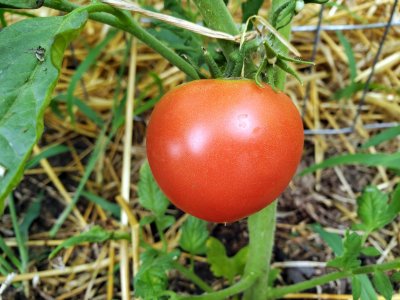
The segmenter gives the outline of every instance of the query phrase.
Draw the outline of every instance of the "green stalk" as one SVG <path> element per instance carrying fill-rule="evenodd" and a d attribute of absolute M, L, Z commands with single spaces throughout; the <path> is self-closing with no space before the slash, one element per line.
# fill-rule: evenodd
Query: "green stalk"
<path fill-rule="evenodd" d="M 270 262 L 274 243 L 276 219 L 277 201 L 275 201 L 264 209 L 248 218 L 249 235 L 250 235 L 248 259 L 246 264 L 244 277 L 251 273 L 255 273 L 257 275 L 257 279 L 252 287 L 245 292 L 243 299 L 248 300 L 262 300 L 267 299 L 268 276 L 270 269 Z"/>
<path fill-rule="evenodd" d="M 325 275 L 309 280 L 296 284 L 284 287 L 272 289 L 269 296 L 273 298 L 280 298 L 290 293 L 297 293 L 314 287 L 328 283 L 332 281 L 340 279 L 349 277 L 353 275 L 372 273 L 376 271 L 382 271 L 382 272 L 396 269 L 400 268 L 400 258 L 395 260 L 387 263 L 382 264 L 378 264 L 360 267 L 355 269 L 351 271 L 344 271 L 336 272 Z"/>
<path fill-rule="evenodd" d="M 209 28 L 227 33 L 234 35 L 239 34 L 239 31 L 232 17 L 223 0 L 194 0 L 194 2 L 198 8 L 202 16 L 204 21 Z M 229 59 L 229 54 L 237 48 L 233 42 L 222 40 L 218 40 L 219 43 L 226 58 Z"/>
<path fill-rule="evenodd" d="M 200 288 L 204 291 L 207 292 L 213 292 L 212 288 L 204 281 L 198 276 L 196 275 L 192 269 L 188 269 L 177 262 L 174 262 L 173 265 L 174 269 L 178 270 L 182 275 L 189 279 Z"/>
<path fill-rule="evenodd" d="M 252 273 L 245 276 L 237 283 L 225 289 L 211 293 L 197 296 L 188 296 L 178 297 L 179 300 L 193 300 L 191 299 L 198 300 L 224 300 L 230 297 L 231 296 L 238 294 L 250 288 L 254 283 L 257 278 L 257 274 Z"/>
<path fill-rule="evenodd" d="M 91 13 L 89 17 L 93 20 L 106 24 L 130 33 L 157 52 L 193 79 L 199 79 L 199 76 L 194 68 L 171 49 L 167 47 L 161 42 L 150 34 L 137 23 L 133 18 L 108 5 L 102 4 L 103 9 L 110 13 L 114 13 L 119 12 L 118 18 L 112 15 L 101 12 Z M 76 5 L 64 0 L 45 0 L 44 6 L 62 11 L 69 12 L 81 6 Z M 126 17 L 125 21 L 120 21 L 121 13 Z M 100 6 L 96 6 L 98 10 L 102 10 Z"/>

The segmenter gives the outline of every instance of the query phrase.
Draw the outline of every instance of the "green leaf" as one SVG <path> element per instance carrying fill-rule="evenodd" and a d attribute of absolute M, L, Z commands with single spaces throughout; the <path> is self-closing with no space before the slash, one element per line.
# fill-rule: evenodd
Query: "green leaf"
<path fill-rule="evenodd" d="M 118 219 L 120 219 L 121 211 L 120 207 L 116 204 L 109 201 L 99 196 L 87 191 L 82 191 L 81 195 L 87 199 L 91 202 L 92 202 L 104 209 L 104 210 L 109 212 Z"/>
<path fill-rule="evenodd" d="M 362 249 L 362 238 L 358 234 L 354 232 L 350 233 L 347 231 L 344 238 L 343 243 L 343 250 L 344 248 L 343 254 L 338 256 L 332 260 L 327 263 L 327 266 L 334 267 L 343 270 L 350 270 L 360 266 L 361 262 L 358 258 L 360 253 Z"/>
<path fill-rule="evenodd" d="M 33 200 L 31 204 L 30 204 L 24 217 L 20 225 L 20 230 L 24 241 L 28 240 L 29 233 L 29 229 L 32 223 L 39 217 L 41 210 L 41 206 L 44 195 L 43 190 L 38 196 L 37 198 Z"/>
<path fill-rule="evenodd" d="M 354 82 L 357 76 L 357 69 L 356 62 L 353 51 L 351 45 L 347 39 L 343 34 L 342 32 L 338 31 L 336 31 L 336 35 L 338 36 L 340 42 L 344 48 L 346 56 L 347 55 L 350 72 L 350 76 L 351 82 Z"/>
<path fill-rule="evenodd" d="M 393 127 L 385 130 L 369 139 L 366 143 L 361 146 L 362 149 L 378 145 L 384 142 L 394 138 L 399 135 L 400 135 L 400 124 L 399 126 Z"/>
<path fill-rule="evenodd" d="M 337 234 L 328 232 L 323 229 L 319 224 L 315 224 L 311 226 L 314 232 L 318 233 L 323 240 L 327 243 L 330 248 L 332 249 L 336 256 L 338 256 L 342 255 L 343 251 L 343 247 L 342 240 L 341 236 Z"/>
<path fill-rule="evenodd" d="M 211 270 L 215 276 L 220 277 L 222 276 L 232 283 L 235 276 L 243 273 L 244 268 L 247 258 L 248 251 L 248 247 L 243 248 L 233 257 L 227 257 L 225 248 L 223 244 L 217 239 L 211 236 L 206 243 L 207 247 L 206 254 L 207 252 L 207 259 L 211 266 Z"/>
<path fill-rule="evenodd" d="M 157 218 L 153 215 L 148 215 L 150 216 L 146 216 L 140 219 L 140 226 L 144 226 L 149 224 L 155 221 L 156 219 Z"/>
<path fill-rule="evenodd" d="M 206 242 L 209 236 L 209 233 L 207 229 L 207 222 L 199 219 L 192 216 L 189 217 L 182 226 L 182 232 L 179 243 L 180 247 L 186 251 L 192 254 L 201 254 L 205 253 L 206 249 Z"/>
<path fill-rule="evenodd" d="M 319 164 L 313 165 L 303 170 L 300 174 L 301 177 L 306 174 L 311 173 L 319 169 L 323 169 L 340 165 L 355 164 L 359 164 L 369 166 L 382 166 L 391 169 L 400 171 L 400 152 L 397 152 L 393 154 L 376 153 L 378 154 L 368 154 L 364 153 L 350 154 L 333 157 L 326 160 Z"/>
<path fill-rule="evenodd" d="M 153 249 L 149 249 L 141 255 L 142 265 L 134 279 L 135 292 L 135 296 L 144 299 L 161 299 L 160 296 L 163 292 L 167 290 L 168 280 L 167 272 L 173 267 L 173 263 L 179 256 L 179 251 L 175 250 L 168 254 L 159 252 Z"/>
<path fill-rule="evenodd" d="M 0 0 L 0 8 L 17 8 L 30 9 L 34 9 L 38 8 L 42 6 L 44 2 L 44 0 Z"/>
<path fill-rule="evenodd" d="M 355 93 L 364 89 L 365 85 L 365 83 L 357 82 L 353 82 L 343 88 L 339 89 L 333 94 L 332 99 L 336 100 L 347 99 L 351 98 Z"/>
<path fill-rule="evenodd" d="M 367 275 L 363 274 L 361 275 L 356 275 L 355 277 L 360 281 L 361 285 L 361 299 L 364 300 L 378 300 L 376 293 L 372 284 L 370 280 Z"/>
<path fill-rule="evenodd" d="M 357 198 L 357 203 L 358 207 L 357 212 L 359 219 L 360 217 L 361 223 L 359 224 L 355 224 L 354 228 L 358 230 L 363 230 L 367 232 L 372 232 L 381 228 L 382 228 L 391 222 L 397 215 L 400 211 L 400 201 L 395 199 L 392 200 L 390 204 L 388 204 L 388 196 L 382 192 L 375 186 L 368 186 L 363 192 L 361 196 Z"/>
<path fill-rule="evenodd" d="M 242 14 L 242 23 L 246 23 L 249 17 L 254 16 L 252 15 L 257 15 L 259 10 L 262 5 L 264 1 L 265 0 L 247 0 L 241 4 Z M 251 29 L 251 26 L 249 26 L 250 28 L 248 29 Z"/>
<path fill-rule="evenodd" d="M 66 240 L 55 248 L 49 255 L 49 259 L 54 258 L 63 248 L 67 248 L 85 243 L 101 243 L 110 240 L 119 240 L 124 239 L 129 240 L 129 233 L 122 233 L 110 231 L 106 231 L 106 230 L 99 226 L 93 226 L 91 229 L 78 235 L 72 237 Z"/>
<path fill-rule="evenodd" d="M 276 268 L 271 268 L 269 273 L 268 276 L 268 286 L 272 288 L 273 287 L 275 282 L 278 278 L 281 272 L 281 270 Z"/>
<path fill-rule="evenodd" d="M 27 265 L 29 260 L 28 254 L 28 250 L 22 233 L 20 228 L 17 216 L 17 213 L 14 202 L 14 197 L 10 195 L 9 204 L 9 209 L 13 226 L 15 237 L 18 247 L 20 260 L 21 262 L 21 268 L 18 270 L 22 273 L 26 272 Z"/>
<path fill-rule="evenodd" d="M 373 275 L 373 283 L 376 290 L 379 293 L 387 300 L 391 300 L 394 292 L 393 289 L 392 285 L 389 278 L 384 272 L 380 271 L 376 271 Z"/>
<path fill-rule="evenodd" d="M 48 158 L 62 154 L 68 152 L 70 152 L 70 150 L 67 146 L 61 145 L 52 145 L 33 157 L 26 163 L 25 168 L 27 169 L 32 168 L 38 165 L 42 159 Z"/>
<path fill-rule="evenodd" d="M 140 172 L 140 177 L 138 185 L 139 203 L 145 208 L 150 210 L 158 217 L 162 216 L 166 211 L 169 205 L 169 201 L 167 197 L 163 193 L 158 186 L 151 172 L 150 166 L 147 161 L 141 166 Z"/>
<path fill-rule="evenodd" d="M 396 283 L 400 282 L 400 272 L 395 272 L 391 277 L 391 281 L 396 282 Z"/>
<path fill-rule="evenodd" d="M 361 253 L 367 256 L 369 256 L 373 257 L 381 255 L 380 251 L 374 247 L 370 246 L 371 247 L 366 247 L 362 249 Z"/>
<path fill-rule="evenodd" d="M 158 217 L 157 216 L 156 221 L 161 231 L 163 231 L 174 224 L 175 222 L 175 217 L 170 215 L 163 215 Z"/>
<path fill-rule="evenodd" d="M 0 147 L 1 151 L 0 164 L 6 171 L 5 176 L 0 178 L 0 213 L 4 205 L 4 200 L 11 191 L 19 182 L 23 174 L 24 164 L 29 157 L 32 149 L 43 132 L 43 114 L 50 100 L 59 76 L 64 51 L 68 44 L 80 31 L 86 22 L 88 17 L 87 12 L 73 12 L 63 17 L 34 18 L 21 21 L 5 28 L 0 33 Z"/>
<path fill-rule="evenodd" d="M 352 292 L 353 300 L 359 300 L 361 295 L 361 284 L 360 280 L 357 276 L 353 276 L 351 279 L 352 287 Z"/>

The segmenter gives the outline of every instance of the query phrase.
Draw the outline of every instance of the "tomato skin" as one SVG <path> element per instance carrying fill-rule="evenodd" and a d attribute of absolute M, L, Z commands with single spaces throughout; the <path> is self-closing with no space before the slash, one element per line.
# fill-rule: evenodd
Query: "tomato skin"
<path fill-rule="evenodd" d="M 174 205 L 186 212 L 202 219 L 213 222 L 232 222 L 254 213 L 265 207 L 276 199 L 286 188 L 295 172 L 301 158 L 304 138 L 302 121 L 297 109 L 288 96 L 283 93 L 277 93 L 268 85 L 262 88 L 249 80 L 234 80 L 211 79 L 194 81 L 184 84 L 166 93 L 156 106 L 150 118 L 147 130 L 147 154 L 150 167 L 157 183 Z"/>

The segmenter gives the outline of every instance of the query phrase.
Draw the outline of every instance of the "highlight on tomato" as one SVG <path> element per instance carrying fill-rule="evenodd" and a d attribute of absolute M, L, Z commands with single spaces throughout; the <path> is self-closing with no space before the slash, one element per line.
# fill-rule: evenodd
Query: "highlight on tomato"
<path fill-rule="evenodd" d="M 166 93 L 156 106 L 150 118 L 147 131 L 147 154 L 150 167 L 157 183 L 174 205 L 186 212 L 199 218 L 213 222 L 232 222 L 253 214 L 270 204 L 284 191 L 294 174 L 301 158 L 304 139 L 302 120 L 297 109 L 289 97 L 284 93 L 274 91 L 268 84 L 261 87 L 251 80 L 209 79 L 194 81 L 181 85 Z"/>

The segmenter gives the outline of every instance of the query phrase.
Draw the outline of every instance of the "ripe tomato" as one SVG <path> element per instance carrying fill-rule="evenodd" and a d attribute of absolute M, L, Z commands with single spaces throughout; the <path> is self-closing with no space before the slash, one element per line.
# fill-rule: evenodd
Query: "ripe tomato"
<path fill-rule="evenodd" d="M 212 79 L 194 81 L 182 85 L 168 92 L 155 107 L 149 122 L 147 132 L 147 152 L 149 164 L 155 179 L 163 191 L 176 206 L 186 212 L 204 220 L 216 222 L 231 222 L 252 214 L 267 206 L 283 192 L 294 174 L 301 158 L 304 138 L 302 122 L 298 111 L 288 96 L 283 93 L 277 93 L 269 86 L 259 87 L 251 80 L 231 80 Z"/>

